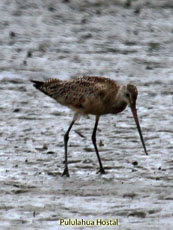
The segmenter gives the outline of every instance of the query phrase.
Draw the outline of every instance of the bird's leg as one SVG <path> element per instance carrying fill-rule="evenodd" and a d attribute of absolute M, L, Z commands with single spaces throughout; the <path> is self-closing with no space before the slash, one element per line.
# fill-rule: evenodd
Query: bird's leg
<path fill-rule="evenodd" d="M 63 172 L 62 175 L 63 176 L 69 177 L 68 163 L 67 158 L 67 146 L 69 138 L 69 133 L 71 129 L 77 118 L 77 114 L 76 113 L 67 131 L 64 136 L 64 140 L 65 154 L 65 167 Z"/>
<path fill-rule="evenodd" d="M 99 118 L 99 116 L 96 116 L 95 126 L 94 127 L 92 135 L 92 140 L 95 150 L 97 157 L 99 162 L 100 168 L 98 172 L 99 173 L 104 174 L 105 172 L 104 168 L 103 168 L 101 160 L 99 154 L 98 149 L 96 143 L 96 134 Z"/>

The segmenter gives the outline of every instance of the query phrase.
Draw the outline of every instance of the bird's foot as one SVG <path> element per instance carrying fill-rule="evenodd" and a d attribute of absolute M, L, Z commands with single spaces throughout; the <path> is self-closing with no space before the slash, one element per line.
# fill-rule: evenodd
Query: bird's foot
<path fill-rule="evenodd" d="M 64 176 L 69 177 L 70 176 L 69 173 L 68 167 L 65 167 L 65 168 L 61 176 L 63 177 Z"/>
<path fill-rule="evenodd" d="M 106 174 L 105 170 L 103 169 L 105 168 L 101 168 L 97 171 L 97 175 L 98 173 L 102 174 Z"/>

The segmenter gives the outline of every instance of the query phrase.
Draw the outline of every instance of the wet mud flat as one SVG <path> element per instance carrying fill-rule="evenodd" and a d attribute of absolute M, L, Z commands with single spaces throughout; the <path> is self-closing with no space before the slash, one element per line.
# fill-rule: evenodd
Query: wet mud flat
<path fill-rule="evenodd" d="M 0 4 L 1 19 L 0 24 L 0 71 L 0 210 L 0 229 L 91 229 L 90 227 L 68 227 L 59 225 L 59 218 L 92 220 L 101 219 L 119 219 L 119 225 L 109 229 L 172 229 L 173 223 L 172 217 L 173 211 L 173 87 L 173 6 L 171 1 L 112 1 L 48 1 L 12 1 L 2 0 Z M 138 86 L 139 92 L 137 104 L 140 121 L 149 156 L 145 156 L 140 141 L 129 107 L 122 113 L 116 116 L 109 115 L 101 117 L 97 134 L 97 140 L 101 158 L 107 174 L 101 176 L 97 174 L 98 164 L 91 140 L 91 135 L 94 124 L 94 116 L 79 118 L 70 134 L 69 149 L 69 162 L 70 178 L 62 178 L 64 154 L 63 141 L 63 136 L 71 121 L 73 114 L 69 109 L 61 106 L 35 89 L 30 82 L 31 79 L 44 80 L 50 77 L 57 77 L 64 79 L 82 74 L 90 74 L 107 76 L 123 84 L 130 82 Z M 92 229 L 105 229 L 97 226 Z"/>

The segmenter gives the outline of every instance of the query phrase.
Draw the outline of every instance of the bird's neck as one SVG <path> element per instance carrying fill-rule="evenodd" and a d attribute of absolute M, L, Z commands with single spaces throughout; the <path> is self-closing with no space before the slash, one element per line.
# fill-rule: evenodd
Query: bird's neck
<path fill-rule="evenodd" d="M 126 108 L 127 104 L 126 102 L 122 101 L 120 104 L 120 101 L 117 105 L 116 103 L 116 106 L 113 107 L 113 114 L 116 114 L 121 112 Z"/>
<path fill-rule="evenodd" d="M 115 101 L 113 107 L 113 113 L 116 114 L 123 111 L 126 107 L 127 106 L 127 102 L 123 99 L 123 95 L 121 90 L 123 89 L 121 87 L 117 95 L 116 96 Z"/>

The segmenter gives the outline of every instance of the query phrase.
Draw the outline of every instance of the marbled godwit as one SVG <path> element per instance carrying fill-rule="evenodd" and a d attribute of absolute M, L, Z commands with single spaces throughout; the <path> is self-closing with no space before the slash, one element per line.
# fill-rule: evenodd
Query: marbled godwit
<path fill-rule="evenodd" d="M 84 77 L 68 80 L 63 81 L 58 79 L 51 79 L 45 82 L 36 81 L 32 81 L 37 89 L 56 100 L 57 102 L 70 108 L 75 111 L 73 119 L 67 131 L 64 136 L 65 156 L 65 168 L 61 176 L 69 176 L 68 164 L 67 153 L 67 146 L 69 137 L 69 133 L 79 114 L 86 115 L 91 114 L 96 116 L 95 124 L 92 135 L 92 140 L 99 163 L 100 168 L 99 172 L 102 174 L 105 173 L 99 154 L 96 142 L 96 132 L 100 115 L 108 114 L 116 114 L 121 112 L 129 105 L 136 123 L 140 138 L 146 155 L 148 155 L 143 138 L 140 126 L 138 119 L 136 107 L 136 101 L 138 93 L 136 86 L 129 84 L 122 86 L 115 81 L 107 78 L 102 77 L 90 76 L 84 76 Z"/>

